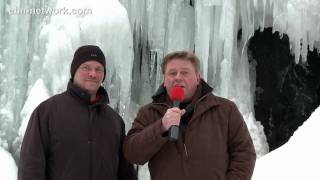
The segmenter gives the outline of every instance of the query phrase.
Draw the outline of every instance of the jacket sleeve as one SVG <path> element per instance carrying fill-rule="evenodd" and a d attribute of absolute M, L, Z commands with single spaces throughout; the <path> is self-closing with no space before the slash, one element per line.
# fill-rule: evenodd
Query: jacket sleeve
<path fill-rule="evenodd" d="M 160 149 L 167 141 L 168 138 L 162 137 L 163 132 L 162 131 L 162 124 L 161 120 L 155 120 L 155 118 L 146 115 L 146 111 L 151 111 L 146 107 L 142 107 L 139 111 L 133 123 L 132 127 L 129 131 L 127 136 L 124 142 L 124 152 L 125 156 L 130 162 L 142 165 L 151 159 Z M 148 112 L 149 115 L 152 112 Z"/>
<path fill-rule="evenodd" d="M 46 180 L 46 150 L 48 146 L 47 144 L 48 140 L 48 134 L 46 122 L 48 121 L 42 118 L 48 117 L 39 112 L 39 106 L 32 114 L 29 120 L 28 124 L 23 140 L 20 155 L 18 174 L 18 180 Z"/>
<path fill-rule="evenodd" d="M 230 119 L 229 120 L 228 145 L 229 157 L 229 165 L 227 175 L 227 180 L 250 180 L 254 169 L 256 159 L 256 155 L 253 143 L 247 127 L 245 122 L 241 114 L 234 103 L 232 103 L 231 113 L 229 115 Z"/>
<path fill-rule="evenodd" d="M 121 140 L 121 144 L 119 154 L 119 162 L 118 175 L 118 179 L 121 180 L 137 180 L 137 175 L 132 164 L 131 164 L 124 158 L 122 145 L 125 137 L 125 127 L 123 122 L 122 125 Z"/>

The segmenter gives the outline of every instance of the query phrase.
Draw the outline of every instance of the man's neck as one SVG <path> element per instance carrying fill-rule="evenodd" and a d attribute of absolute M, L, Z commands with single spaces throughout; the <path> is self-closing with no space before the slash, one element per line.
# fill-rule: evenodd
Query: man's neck
<path fill-rule="evenodd" d="M 97 93 L 95 96 L 91 96 L 90 100 L 91 104 L 94 104 L 98 102 L 100 98 L 100 97 Z"/>
<path fill-rule="evenodd" d="M 97 99 L 97 95 L 96 94 L 92 94 L 90 98 L 91 103 L 92 102 L 96 100 Z"/>

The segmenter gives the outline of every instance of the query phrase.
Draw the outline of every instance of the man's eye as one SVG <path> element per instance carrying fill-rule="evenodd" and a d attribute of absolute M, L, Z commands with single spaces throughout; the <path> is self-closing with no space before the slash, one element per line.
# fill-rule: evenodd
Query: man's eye
<path fill-rule="evenodd" d="M 84 66 L 81 68 L 85 71 L 89 71 L 89 67 L 88 66 Z"/>
<path fill-rule="evenodd" d="M 102 68 L 98 68 L 97 67 L 96 72 L 101 73 L 105 72 L 104 71 L 104 69 Z"/>
<path fill-rule="evenodd" d="M 183 75 L 187 75 L 189 73 L 186 71 L 182 71 L 181 74 Z"/>
<path fill-rule="evenodd" d="M 178 73 L 174 72 L 170 72 L 169 74 L 170 76 L 174 76 Z"/>

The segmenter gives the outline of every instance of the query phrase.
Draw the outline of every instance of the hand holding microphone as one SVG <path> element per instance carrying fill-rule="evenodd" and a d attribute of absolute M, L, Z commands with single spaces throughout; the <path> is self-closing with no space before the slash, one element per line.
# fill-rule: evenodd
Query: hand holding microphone
<path fill-rule="evenodd" d="M 177 86 L 173 88 L 171 92 L 171 99 L 173 102 L 173 108 L 168 109 L 163 118 L 162 119 L 162 123 L 165 130 L 168 130 L 168 136 L 169 140 L 174 141 L 178 140 L 179 130 L 179 126 L 181 117 L 185 112 L 185 110 L 181 110 L 179 109 L 180 103 L 184 98 L 184 91 L 182 87 L 178 86 Z"/>

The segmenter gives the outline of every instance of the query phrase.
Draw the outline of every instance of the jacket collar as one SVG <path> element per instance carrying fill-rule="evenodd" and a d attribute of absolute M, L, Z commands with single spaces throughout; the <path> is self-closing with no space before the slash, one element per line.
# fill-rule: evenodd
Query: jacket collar
<path fill-rule="evenodd" d="M 73 95 L 78 98 L 82 101 L 89 105 L 91 104 L 90 99 L 90 94 L 86 91 L 82 89 L 73 83 L 74 82 L 70 79 L 68 83 L 67 90 L 67 92 L 71 93 Z M 98 90 L 97 95 L 99 96 L 99 100 L 93 105 L 101 105 L 108 104 L 109 102 L 109 98 L 107 93 L 105 89 L 101 86 L 100 86 Z"/>
<path fill-rule="evenodd" d="M 201 79 L 194 96 L 192 99 L 192 101 L 194 101 L 200 99 L 206 95 L 211 93 L 213 89 L 213 88 L 208 85 L 203 79 Z M 166 89 L 162 83 L 154 95 L 152 96 L 153 102 L 154 103 L 168 103 L 168 101 L 170 102 L 169 96 L 168 95 Z"/>
<path fill-rule="evenodd" d="M 190 108 L 194 110 L 194 113 L 190 122 L 192 121 L 205 112 L 211 108 L 219 105 L 219 102 L 216 97 L 213 93 L 212 94 L 213 88 L 208 85 L 202 78 L 199 84 L 194 96 L 191 101 L 187 106 L 186 109 L 190 109 Z M 167 109 L 162 107 L 164 106 L 157 106 L 160 105 L 165 105 L 170 108 L 172 103 L 167 94 L 166 89 L 162 84 L 157 91 L 152 97 L 153 101 L 151 107 L 156 110 L 163 114 L 164 114 L 166 110 Z"/>

